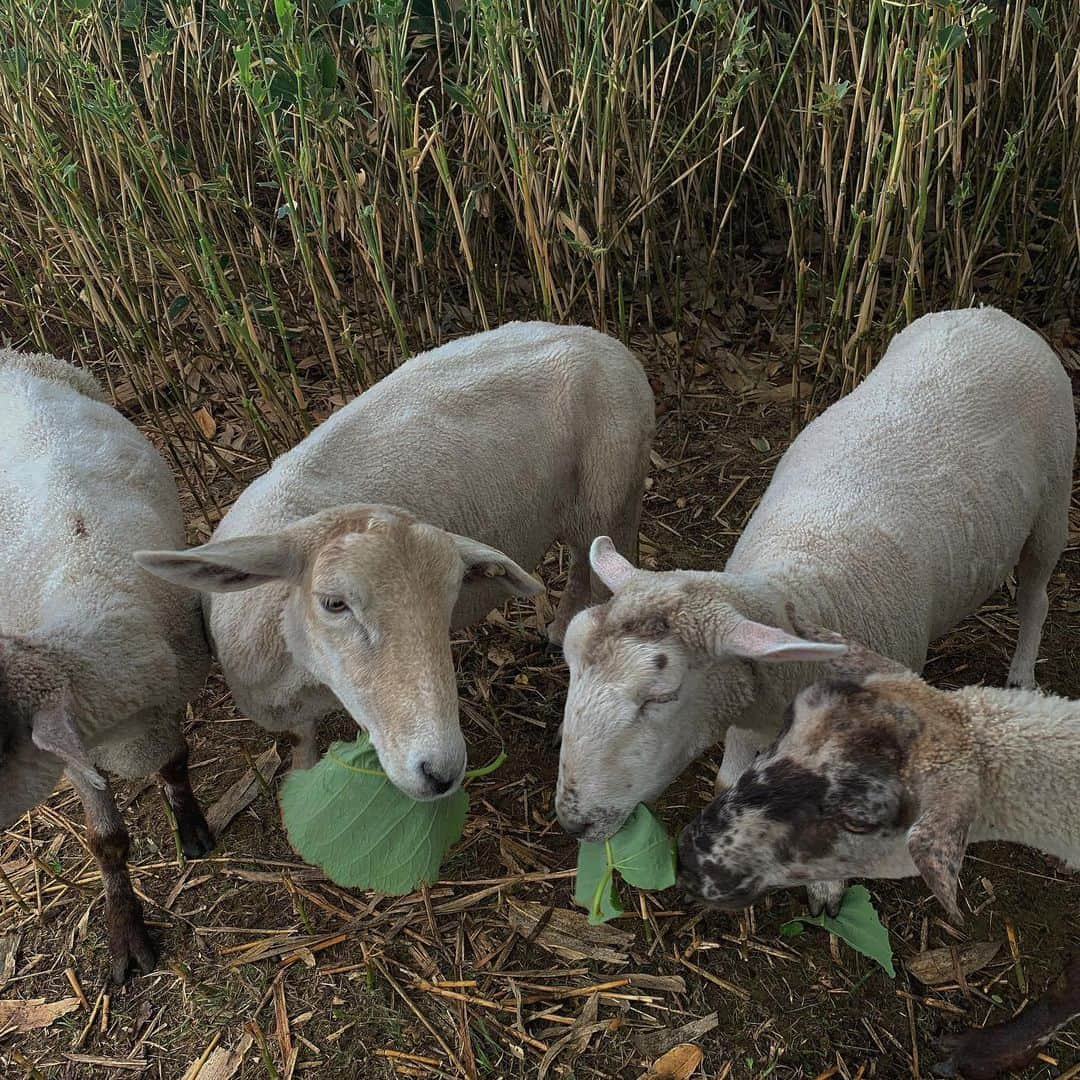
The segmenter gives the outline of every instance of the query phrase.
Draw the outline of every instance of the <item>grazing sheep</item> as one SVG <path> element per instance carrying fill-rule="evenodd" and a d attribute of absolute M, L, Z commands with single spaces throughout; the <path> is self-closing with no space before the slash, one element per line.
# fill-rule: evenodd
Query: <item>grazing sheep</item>
<path fill-rule="evenodd" d="M 368 731 L 387 775 L 397 787 L 418 800 L 444 796 L 459 786 L 466 764 L 448 630 L 478 621 L 507 592 L 526 596 L 543 589 L 522 567 L 535 567 L 555 538 L 572 549 L 568 584 L 548 635 L 558 642 L 569 619 L 592 598 L 587 548 L 593 534 L 611 528 L 622 553 L 635 557 L 640 506 L 654 425 L 653 396 L 638 360 L 617 341 L 592 329 L 514 322 L 495 331 L 468 336 L 412 359 L 325 422 L 243 493 L 207 545 L 187 552 L 142 552 L 142 565 L 174 582 L 206 591 L 209 634 L 238 707 L 266 729 L 299 731 L 293 765 L 308 768 L 316 759 L 316 727 L 323 717 L 342 706 Z M 227 595 L 227 591 L 261 586 L 250 596 Z"/>
<path fill-rule="evenodd" d="M 735 739 L 730 763 L 725 746 L 724 783 L 717 798 L 680 835 L 679 882 L 688 893 L 715 907 L 731 909 L 749 906 L 770 890 L 851 876 L 893 878 L 921 875 L 955 922 L 962 919 L 957 899 L 959 869 L 969 843 L 1001 839 L 1033 846 L 1080 870 L 1080 702 L 1027 690 L 974 686 L 951 692 L 937 690 L 899 664 L 828 631 L 803 625 L 789 612 L 789 619 L 803 638 L 846 646 L 848 654 L 828 662 L 831 675 L 801 690 L 788 709 L 777 741 L 750 761 L 744 752 L 745 732 Z M 1026 1067 L 1055 1034 L 1080 1016 L 1080 957 L 1069 962 L 1060 987 L 1007 1022 L 985 1029 L 972 1029 L 942 1041 L 948 1057 L 935 1074 L 982 1080 Z"/>
<path fill-rule="evenodd" d="M 144 575 L 132 558 L 133 547 L 182 543 L 183 523 L 174 481 L 166 464 L 137 429 L 107 404 L 93 377 L 52 357 L 0 349 L 0 829 L 48 796 L 65 770 L 86 809 L 89 847 L 102 869 L 113 979 L 122 983 L 133 963 L 149 972 L 156 956 L 125 866 L 130 840 L 101 769 L 131 779 L 159 770 L 186 855 L 194 858 L 210 850 L 213 841 L 188 779 L 188 750 L 177 719 L 206 676 L 208 653 L 197 602 L 188 593 Z"/>
<path fill-rule="evenodd" d="M 601 536 L 590 551 L 593 570 L 614 595 L 609 602 L 578 614 L 567 631 L 564 647 L 570 669 L 556 805 L 564 829 L 585 840 L 600 841 L 614 834 L 637 803 L 657 797 L 691 761 L 736 722 L 767 742 L 793 693 L 816 678 L 813 663 L 837 654 L 838 646 L 793 637 L 784 623 L 784 601 L 793 600 L 808 617 L 860 639 L 918 671 L 930 642 L 978 607 L 1017 566 L 1020 630 L 1009 682 L 1032 686 L 1050 575 L 1064 544 L 1076 432 L 1070 383 L 1057 357 L 1038 335 L 998 310 L 983 308 L 926 315 L 895 337 L 877 367 L 855 390 L 808 425 L 788 449 L 722 573 L 637 571 Z"/>
<path fill-rule="evenodd" d="M 959 921 L 958 872 L 968 843 L 997 838 L 1029 845 L 1080 868 L 1080 702 L 1028 690 L 973 686 L 950 692 L 934 689 L 906 667 L 829 632 L 798 623 L 790 617 L 803 638 L 838 645 L 848 653 L 828 662 L 829 676 L 801 690 L 788 708 L 780 736 L 684 830 L 679 843 L 680 879 L 689 892 L 718 907 L 744 907 L 772 889 L 850 876 L 892 878 L 921 875 L 953 919 Z"/>

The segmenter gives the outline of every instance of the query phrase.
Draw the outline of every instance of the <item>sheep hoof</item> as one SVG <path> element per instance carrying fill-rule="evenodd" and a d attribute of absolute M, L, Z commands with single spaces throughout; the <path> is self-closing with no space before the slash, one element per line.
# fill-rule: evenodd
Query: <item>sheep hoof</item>
<path fill-rule="evenodd" d="M 215 839 L 207 822 L 200 808 L 195 803 L 189 813 L 177 822 L 182 851 L 187 859 L 199 859 L 211 853 L 215 846 Z"/>
<path fill-rule="evenodd" d="M 148 974 L 156 968 L 158 953 L 146 927 L 136 901 L 132 898 L 136 906 L 109 913 L 109 939 L 111 958 L 111 977 L 114 984 L 122 985 L 136 968 L 144 974 Z"/>
<path fill-rule="evenodd" d="M 1025 690 L 1036 691 L 1040 690 L 1038 684 L 1034 679 L 1018 678 L 1009 677 L 1006 684 L 1007 688 Z"/>
<path fill-rule="evenodd" d="M 564 723 L 561 721 L 551 737 L 551 744 L 553 748 L 557 749 L 561 748 L 563 737 L 563 731 Z"/>

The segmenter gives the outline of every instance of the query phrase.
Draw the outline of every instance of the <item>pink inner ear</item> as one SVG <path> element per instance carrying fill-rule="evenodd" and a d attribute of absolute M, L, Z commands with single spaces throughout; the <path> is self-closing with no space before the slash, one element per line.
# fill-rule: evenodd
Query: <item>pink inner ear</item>
<path fill-rule="evenodd" d="M 844 655 L 848 650 L 846 645 L 808 641 L 790 634 L 778 628 L 744 619 L 722 638 L 722 647 L 739 656 L 749 659 L 783 661 L 819 661 L 831 657 Z"/>
<path fill-rule="evenodd" d="M 614 592 L 629 580 L 634 571 L 633 565 L 618 552 L 609 537 L 598 537 L 593 542 L 590 552 L 590 563 L 593 570 L 607 588 Z"/>

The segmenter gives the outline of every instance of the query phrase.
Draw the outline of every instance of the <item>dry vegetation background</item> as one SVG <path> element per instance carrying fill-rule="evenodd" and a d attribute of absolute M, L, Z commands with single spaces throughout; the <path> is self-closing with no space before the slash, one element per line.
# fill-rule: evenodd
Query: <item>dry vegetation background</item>
<path fill-rule="evenodd" d="M 739 3 L 720 0 L 451 0 L 295 3 L 290 0 L 0 0 L 0 336 L 81 360 L 107 381 L 119 405 L 173 458 L 198 541 L 245 483 L 325 416 L 412 352 L 465 332 L 532 315 L 595 324 L 631 342 L 651 372 L 662 416 L 642 535 L 645 560 L 657 566 L 719 567 L 793 431 L 867 371 L 888 335 L 926 309 L 993 301 L 1043 329 L 1077 378 L 1080 217 L 1080 11 L 1074 3 Z M 0 863 L 18 896 L 0 889 L 0 994 L 57 1001 L 85 991 L 87 1003 L 32 1034 L 0 1033 L 4 1076 L 153 1077 L 637 1076 L 672 1037 L 701 1043 L 708 1077 L 926 1076 L 940 1030 L 1004 1017 L 1041 989 L 1079 938 L 1080 881 L 1034 855 L 984 848 L 964 873 L 969 920 L 958 938 L 917 883 L 873 887 L 901 958 L 929 947 L 1002 942 L 994 960 L 929 989 L 903 970 L 895 984 L 823 935 L 784 941 L 777 930 L 802 901 L 783 894 L 745 915 L 702 918 L 670 895 L 640 899 L 640 913 L 591 938 L 568 908 L 573 846 L 553 824 L 554 730 L 565 689 L 565 667 L 541 647 L 538 612 L 517 607 L 457 642 L 466 728 L 477 761 L 509 742 L 510 764 L 477 787 L 467 837 L 439 886 L 403 900 L 354 895 L 329 885 L 288 851 L 271 793 L 275 751 L 213 684 L 190 715 L 197 791 L 224 818 L 247 798 L 207 863 L 178 864 L 153 787 L 128 790 L 136 880 L 165 944 L 163 972 L 114 994 L 104 989 L 98 886 L 70 791 L 0 838 Z M 936 648 L 927 672 L 943 685 L 1002 681 L 1016 624 L 1006 591 Z M 1053 596 L 1040 679 L 1047 688 L 1080 697 L 1080 509 Z M 672 824 L 687 816 L 709 786 L 706 762 L 664 804 Z M 1077 1034 L 1058 1038 L 1036 1076 L 1077 1076 Z M 558 552 L 545 566 L 550 585 L 562 585 Z"/>

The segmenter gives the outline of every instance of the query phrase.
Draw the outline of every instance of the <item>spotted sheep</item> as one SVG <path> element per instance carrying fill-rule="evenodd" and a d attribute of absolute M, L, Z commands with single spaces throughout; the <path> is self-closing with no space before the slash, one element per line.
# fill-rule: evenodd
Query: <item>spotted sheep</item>
<path fill-rule="evenodd" d="M 785 603 L 794 602 L 805 617 L 861 641 L 915 671 L 922 669 L 928 645 L 980 605 L 1016 566 L 1020 628 L 1009 683 L 1031 688 L 1047 604 L 1046 585 L 1065 543 L 1076 430 L 1070 382 L 1054 352 L 1037 334 L 995 308 L 978 308 L 925 315 L 896 336 L 873 372 L 856 389 L 808 425 L 788 449 L 722 572 L 647 572 L 634 567 L 602 536 L 591 547 L 592 568 L 613 593 L 612 600 L 576 615 L 564 639 L 571 680 L 565 709 L 556 808 L 564 829 L 585 840 L 600 841 L 616 832 L 638 802 L 655 799 L 687 765 L 737 723 L 760 749 L 774 736 L 786 705 L 840 647 L 799 637 L 785 618 Z M 836 882 L 812 890 L 812 906 L 836 908 L 842 889 Z"/>
<path fill-rule="evenodd" d="M 624 556 L 636 558 L 638 521 L 654 425 L 653 395 L 638 359 L 617 341 L 594 330 L 532 322 L 465 337 L 411 359 L 329 419 L 247 488 L 220 524 L 209 544 L 187 551 L 141 552 L 140 563 L 170 581 L 206 591 L 206 616 L 212 643 L 238 707 L 268 731 L 298 731 L 293 766 L 308 767 L 317 759 L 316 728 L 322 718 L 343 706 L 367 732 L 392 783 L 418 800 L 446 795 L 458 788 L 467 764 L 448 632 L 478 621 L 507 594 L 532 595 L 543 588 L 529 573 L 557 538 L 570 547 L 569 578 L 548 636 L 558 643 L 570 618 L 593 599 L 587 545 L 596 532 L 610 530 Z"/>
<path fill-rule="evenodd" d="M 201 687 L 210 662 L 198 604 L 190 593 L 145 575 L 132 558 L 133 547 L 182 544 L 184 535 L 179 498 L 168 466 L 136 428 L 107 404 L 93 376 L 50 356 L 0 349 L 0 829 L 49 796 L 65 771 L 85 807 L 89 846 L 102 872 L 113 980 L 121 983 L 134 965 L 149 972 L 157 958 L 126 868 L 129 838 L 104 773 L 135 779 L 158 771 L 174 814 L 184 853 L 193 858 L 207 853 L 214 843 L 188 777 L 188 749 L 178 722 L 188 701 Z"/>
<path fill-rule="evenodd" d="M 957 897 L 959 868 L 969 843 L 995 839 L 1027 844 L 1080 869 L 1080 702 L 1032 690 L 972 686 L 950 692 L 936 689 L 902 665 L 824 629 L 803 624 L 792 616 L 803 637 L 841 645 L 849 651 L 826 664 L 826 675 L 800 691 L 786 711 L 779 737 L 769 748 L 724 770 L 731 779 L 679 838 L 681 880 L 692 893 L 710 904 L 727 908 L 747 906 L 773 889 L 852 876 L 878 878 L 921 876 L 953 919 L 961 920 Z"/>
<path fill-rule="evenodd" d="M 679 882 L 688 894 L 711 906 L 727 909 L 749 906 L 774 889 L 852 877 L 901 878 L 920 875 L 956 924 L 962 919 L 958 897 L 960 865 L 970 844 L 990 839 L 1029 845 L 1080 871 L 1080 702 L 1030 690 L 972 686 L 953 691 L 937 690 L 900 664 L 826 630 L 801 624 L 791 613 L 790 620 L 804 638 L 846 646 L 847 654 L 826 663 L 827 674 L 794 697 L 774 745 L 756 755 L 748 752 L 745 732 L 730 728 L 716 799 L 683 831 L 678 842 Z M 1068 962 L 1060 985 L 1016 1016 L 993 1027 L 969 1030 L 942 1040 L 948 1056 L 935 1073 L 981 1080 L 1027 1067 L 1052 1037 L 1080 1016 L 1080 956 Z"/>

